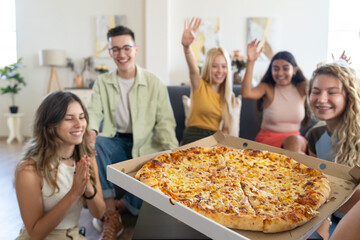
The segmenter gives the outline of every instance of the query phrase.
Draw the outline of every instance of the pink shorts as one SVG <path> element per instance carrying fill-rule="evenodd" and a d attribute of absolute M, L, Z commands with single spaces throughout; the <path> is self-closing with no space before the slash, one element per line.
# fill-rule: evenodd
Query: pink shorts
<path fill-rule="evenodd" d="M 260 130 L 260 131 L 256 137 L 255 140 L 257 142 L 269 145 L 280 148 L 282 147 L 282 144 L 285 139 L 286 138 L 293 135 L 297 135 L 301 136 L 300 132 L 299 131 L 293 132 L 275 132 L 267 130 L 261 129 Z"/>

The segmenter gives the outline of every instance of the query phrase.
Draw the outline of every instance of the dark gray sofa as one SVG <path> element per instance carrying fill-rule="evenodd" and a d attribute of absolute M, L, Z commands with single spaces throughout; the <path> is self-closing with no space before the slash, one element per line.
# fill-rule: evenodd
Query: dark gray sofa
<path fill-rule="evenodd" d="M 259 120 L 258 122 L 255 111 L 255 105 L 256 101 L 247 99 L 242 99 L 242 102 L 240 118 L 240 132 L 239 137 L 251 140 L 254 140 L 260 128 Z M 185 116 L 183 104 L 182 100 L 182 96 L 185 95 L 190 96 L 190 86 L 167 86 L 168 91 L 170 100 L 173 110 L 176 121 L 176 135 L 179 142 L 182 140 L 183 134 L 185 127 L 184 120 L 185 122 Z M 233 85 L 233 91 L 237 97 L 240 93 L 241 85 Z"/>

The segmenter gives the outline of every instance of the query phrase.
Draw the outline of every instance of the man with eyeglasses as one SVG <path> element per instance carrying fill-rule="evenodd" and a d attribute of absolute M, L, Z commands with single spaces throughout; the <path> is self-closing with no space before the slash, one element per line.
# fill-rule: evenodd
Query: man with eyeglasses
<path fill-rule="evenodd" d="M 98 164 L 100 179 L 107 208 L 106 214 L 102 220 L 94 219 L 93 224 L 96 229 L 102 232 L 102 237 L 112 236 L 108 239 L 116 239 L 116 235 L 122 234 L 123 228 L 118 211 L 128 210 L 134 215 L 138 215 L 142 200 L 129 193 L 125 193 L 124 197 L 119 201 L 115 201 L 115 190 L 113 184 L 106 179 L 106 169 L 107 165 L 148 154 L 175 148 L 178 144 L 175 134 L 175 122 L 166 87 L 156 76 L 135 64 L 135 57 L 138 51 L 133 31 L 123 26 L 118 26 L 108 31 L 107 36 L 109 47 L 109 53 L 117 66 L 116 71 L 100 75 L 93 87 L 92 94 L 87 108 L 90 119 L 89 127 L 94 142 L 97 155 L 96 159 Z M 103 120 L 102 131 L 99 126 Z"/>

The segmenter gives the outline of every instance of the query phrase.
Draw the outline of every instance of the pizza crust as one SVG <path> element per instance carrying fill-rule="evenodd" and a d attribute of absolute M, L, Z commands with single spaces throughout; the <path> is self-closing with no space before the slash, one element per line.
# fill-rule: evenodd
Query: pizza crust
<path fill-rule="evenodd" d="M 296 206 L 294 210 L 292 211 L 285 212 L 280 216 L 268 218 L 264 220 L 264 227 L 263 232 L 268 233 L 272 233 L 281 232 L 294 229 L 295 228 L 302 225 L 310 220 L 319 214 L 319 212 L 315 211 L 308 207 L 300 206 Z"/>
<path fill-rule="evenodd" d="M 247 230 L 258 231 L 263 231 L 263 223 L 264 219 L 259 216 L 255 215 L 228 215 L 224 213 L 213 212 L 205 211 L 201 209 L 196 209 L 197 212 L 225 226 L 230 228 Z"/>

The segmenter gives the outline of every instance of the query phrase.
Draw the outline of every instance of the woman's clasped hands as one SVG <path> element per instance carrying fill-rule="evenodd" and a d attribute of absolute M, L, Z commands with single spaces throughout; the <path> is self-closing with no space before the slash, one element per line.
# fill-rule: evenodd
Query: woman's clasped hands
<path fill-rule="evenodd" d="M 76 167 L 74 173 L 74 179 L 73 184 L 71 190 L 75 192 L 77 196 L 81 196 L 80 197 L 84 194 L 87 196 L 89 196 L 93 195 L 94 191 L 94 190 L 90 181 L 90 174 L 89 170 L 90 164 L 90 158 L 85 155 L 76 163 Z"/>

